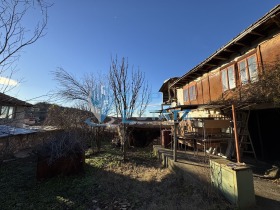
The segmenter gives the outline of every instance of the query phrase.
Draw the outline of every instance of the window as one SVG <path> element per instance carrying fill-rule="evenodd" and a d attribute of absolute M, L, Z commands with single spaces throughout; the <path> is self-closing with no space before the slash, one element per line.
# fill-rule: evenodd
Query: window
<path fill-rule="evenodd" d="M 1 111 L 0 115 L 0 119 L 6 119 L 4 118 L 11 119 L 13 118 L 14 108 L 15 107 L 4 106 L 0 106 L 0 111 Z"/>
<path fill-rule="evenodd" d="M 239 63 L 239 67 L 241 82 L 243 84 L 247 84 L 248 82 L 248 77 L 246 67 L 247 69 L 246 65 L 246 61 L 244 60 Z"/>
<path fill-rule="evenodd" d="M 236 87 L 236 83 L 235 76 L 234 66 L 230 66 L 228 69 L 228 75 L 229 89 L 232 89 Z"/>
<path fill-rule="evenodd" d="M 194 84 L 193 87 L 192 85 L 189 89 L 189 92 L 190 100 L 195 100 L 196 98 L 196 88 Z"/>
<path fill-rule="evenodd" d="M 222 80 L 222 85 L 223 91 L 225 91 L 229 89 L 228 85 L 227 70 L 225 69 L 226 70 L 222 70 L 221 74 Z"/>
<path fill-rule="evenodd" d="M 248 68 L 251 82 L 254 82 L 258 80 L 258 70 L 257 65 L 256 56 L 252 56 L 248 58 Z"/>
<path fill-rule="evenodd" d="M 6 118 L 7 118 L 8 112 L 9 107 L 7 106 L 2 106 L 1 109 L 1 113 L 0 118 L 3 118 L 1 119 Z"/>
<path fill-rule="evenodd" d="M 12 119 L 13 117 L 14 111 L 14 107 L 9 107 L 8 115 L 7 118 Z"/>
<path fill-rule="evenodd" d="M 252 56 L 246 58 L 238 63 L 238 66 L 240 74 L 241 83 L 242 85 L 246 84 L 250 82 L 254 82 L 258 80 L 258 71 L 256 55 L 252 55 Z"/>
<path fill-rule="evenodd" d="M 221 71 L 222 84 L 223 90 L 224 91 L 235 88 L 236 86 L 236 81 L 235 76 L 234 65 L 233 65 L 226 68 Z"/>
<path fill-rule="evenodd" d="M 188 89 L 184 89 L 183 92 L 183 98 L 184 102 L 188 101 L 189 99 L 188 93 Z"/>

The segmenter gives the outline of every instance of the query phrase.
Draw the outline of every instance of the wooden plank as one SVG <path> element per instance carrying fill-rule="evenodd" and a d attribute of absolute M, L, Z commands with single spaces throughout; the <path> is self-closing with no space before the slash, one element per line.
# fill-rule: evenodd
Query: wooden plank
<path fill-rule="evenodd" d="M 229 128 L 230 126 L 230 120 L 204 120 L 204 128 Z"/>

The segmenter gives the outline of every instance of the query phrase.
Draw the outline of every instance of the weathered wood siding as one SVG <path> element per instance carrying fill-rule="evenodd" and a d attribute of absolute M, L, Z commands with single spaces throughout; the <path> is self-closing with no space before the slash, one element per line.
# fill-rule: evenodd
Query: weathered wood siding
<path fill-rule="evenodd" d="M 264 66 L 273 64 L 275 62 L 280 61 L 280 34 L 276 36 L 275 36 L 272 38 L 262 43 L 261 43 L 259 48 L 260 50 L 260 54 L 262 61 L 262 62 L 264 65 Z"/>
<path fill-rule="evenodd" d="M 195 78 L 195 80 L 185 85 L 182 89 L 188 89 L 195 84 L 196 88 L 196 100 L 191 100 L 185 101 L 183 100 L 185 105 L 204 104 L 220 99 L 221 97 L 228 98 L 232 96 L 232 90 L 223 91 L 221 75 L 221 71 L 225 68 L 230 65 L 234 65 L 235 71 L 236 87 L 240 87 L 241 85 L 240 73 L 238 67 L 238 63 L 244 59 L 250 56 L 255 55 L 259 66 L 257 67 L 260 75 L 265 68 L 266 70 L 266 65 L 272 65 L 276 62 L 280 62 L 280 35 L 276 35 L 270 39 L 263 41 L 258 45 L 255 45 L 255 48 L 251 47 L 247 52 L 242 52 L 242 55 L 230 58 L 229 60 L 224 62 L 223 66 L 219 66 L 215 69 L 203 75 L 202 78 Z M 177 94 L 181 94 L 180 101 L 182 100 L 183 96 L 183 91 Z"/>
<path fill-rule="evenodd" d="M 210 97 L 209 80 L 208 76 L 204 78 L 203 78 L 201 82 L 202 82 L 203 96 L 203 102 L 206 103 L 210 102 L 211 98 Z"/>
<path fill-rule="evenodd" d="M 209 79 L 210 91 L 211 101 L 214 101 L 218 99 L 222 96 L 222 86 L 221 82 L 220 73 L 218 70 L 217 72 L 211 73 L 210 72 Z"/>
<path fill-rule="evenodd" d="M 203 94 L 203 90 L 202 81 L 201 80 L 197 82 L 197 103 L 199 104 L 203 104 L 204 102 Z"/>

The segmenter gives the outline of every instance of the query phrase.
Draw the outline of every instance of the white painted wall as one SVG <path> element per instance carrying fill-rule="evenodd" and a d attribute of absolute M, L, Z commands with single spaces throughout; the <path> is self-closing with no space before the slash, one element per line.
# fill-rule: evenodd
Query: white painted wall
<path fill-rule="evenodd" d="M 183 89 L 181 88 L 179 89 L 177 89 L 177 105 L 184 105 L 183 96 Z"/>

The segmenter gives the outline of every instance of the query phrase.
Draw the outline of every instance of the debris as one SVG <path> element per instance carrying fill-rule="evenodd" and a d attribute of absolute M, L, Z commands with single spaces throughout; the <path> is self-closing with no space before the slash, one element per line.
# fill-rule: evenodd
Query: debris
<path fill-rule="evenodd" d="M 279 177 L 280 175 L 279 167 L 275 165 L 273 165 L 272 168 L 267 170 L 264 175 L 265 178 L 270 178 L 274 179 Z"/>

